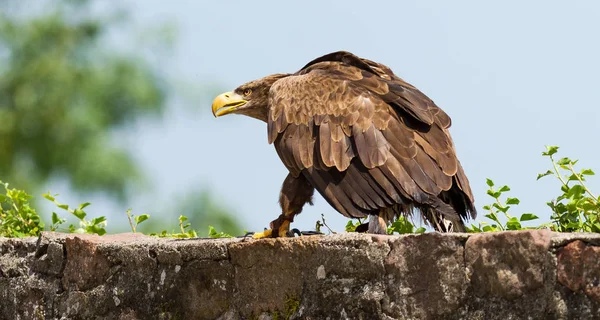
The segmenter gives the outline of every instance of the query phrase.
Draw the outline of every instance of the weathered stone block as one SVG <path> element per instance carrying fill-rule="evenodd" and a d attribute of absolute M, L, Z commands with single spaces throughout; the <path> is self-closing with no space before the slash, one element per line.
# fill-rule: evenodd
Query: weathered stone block
<path fill-rule="evenodd" d="M 546 231 L 533 231 L 481 234 L 429 234 L 400 236 L 380 236 L 360 234 L 344 234 L 283 239 L 246 240 L 236 239 L 163 239 L 135 234 L 99 236 L 46 233 L 36 239 L 0 239 L 0 319 L 236 319 L 555 319 L 600 319 L 600 234 L 559 234 Z"/>

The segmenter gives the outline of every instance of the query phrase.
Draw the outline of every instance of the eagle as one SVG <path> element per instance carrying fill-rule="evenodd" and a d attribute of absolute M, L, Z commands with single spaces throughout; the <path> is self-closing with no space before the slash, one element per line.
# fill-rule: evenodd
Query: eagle
<path fill-rule="evenodd" d="M 425 223 L 440 232 L 465 232 L 465 219 L 477 217 L 473 195 L 466 175 L 458 159 L 450 133 L 451 118 L 422 92 L 393 73 L 389 67 L 344 51 L 338 51 L 314 59 L 298 71 L 290 74 L 275 74 L 243 84 L 232 91 L 218 95 L 213 101 L 212 112 L 215 117 L 231 114 L 240 114 L 266 122 L 268 142 L 273 145 L 279 157 L 289 172 L 282 185 L 279 200 L 282 212 L 264 232 L 254 233 L 253 238 L 278 237 L 289 235 L 290 225 L 306 203 L 311 204 L 315 188 L 336 211 L 349 218 L 370 218 L 358 229 L 375 234 L 386 234 L 389 223 L 402 215 L 411 216 L 418 212 Z"/>

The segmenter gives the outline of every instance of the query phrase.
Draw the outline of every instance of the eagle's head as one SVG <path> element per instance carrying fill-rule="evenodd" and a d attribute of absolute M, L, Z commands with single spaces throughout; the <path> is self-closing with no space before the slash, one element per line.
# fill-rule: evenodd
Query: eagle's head
<path fill-rule="evenodd" d="M 269 91 L 274 82 L 282 78 L 288 76 L 288 74 L 275 74 L 257 80 L 251 81 L 240 86 L 230 92 L 226 92 L 219 95 L 214 99 L 212 106 L 213 115 L 217 117 L 229 114 L 240 114 L 252 117 L 267 122 Z"/>

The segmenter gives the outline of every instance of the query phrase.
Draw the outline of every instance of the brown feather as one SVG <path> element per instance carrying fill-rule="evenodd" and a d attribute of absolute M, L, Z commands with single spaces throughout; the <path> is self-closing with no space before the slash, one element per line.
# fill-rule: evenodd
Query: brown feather
<path fill-rule="evenodd" d="M 305 168 L 311 167 L 313 163 L 313 156 L 315 140 L 313 136 L 312 130 L 312 122 L 309 122 L 308 125 L 299 125 L 300 136 L 298 142 L 297 148 L 299 152 L 303 170 Z"/>
<path fill-rule="evenodd" d="M 320 153 L 323 163 L 328 167 L 332 167 L 336 165 L 333 158 L 332 149 L 331 132 L 330 134 L 329 122 L 324 122 L 319 127 L 319 143 Z"/>
<path fill-rule="evenodd" d="M 368 130 L 362 131 L 358 127 L 353 127 L 353 131 L 352 133 L 355 143 L 358 155 L 363 163 L 367 168 L 373 168 L 384 164 L 388 157 L 390 145 L 379 130 L 375 129 L 373 124 L 366 129 Z"/>
<path fill-rule="evenodd" d="M 454 153 L 453 150 L 443 153 L 436 150 L 419 134 L 414 135 L 415 140 L 420 147 L 432 158 L 433 158 L 445 174 L 451 177 L 455 175 L 457 171 L 458 166 L 458 162 Z"/>
<path fill-rule="evenodd" d="M 414 159 L 415 161 L 421 169 L 431 180 L 440 190 L 446 191 L 450 189 L 452 185 L 452 176 L 446 175 L 436 163 L 427 155 L 423 149 L 419 148 L 416 156 Z"/>
<path fill-rule="evenodd" d="M 345 216 L 351 218 L 365 218 L 370 212 L 354 205 L 354 203 L 348 196 L 339 186 L 339 184 L 331 183 L 333 177 L 328 174 L 328 171 L 324 170 L 318 170 L 315 168 L 310 168 L 306 170 L 305 176 L 323 196 L 327 202 L 339 212 Z"/>

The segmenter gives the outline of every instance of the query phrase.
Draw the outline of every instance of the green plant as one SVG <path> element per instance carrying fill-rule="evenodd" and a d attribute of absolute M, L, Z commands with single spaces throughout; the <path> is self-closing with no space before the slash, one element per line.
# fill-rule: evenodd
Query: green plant
<path fill-rule="evenodd" d="M 231 238 L 232 236 L 226 233 L 222 232 L 217 232 L 215 228 L 212 226 L 208 226 L 209 230 L 208 235 L 210 238 Z"/>
<path fill-rule="evenodd" d="M 423 227 L 416 228 L 414 224 L 411 220 L 404 216 L 400 216 L 399 218 L 394 221 L 389 225 L 387 229 L 387 233 L 391 235 L 395 233 L 402 234 L 419 233 L 423 233 L 427 230 Z M 345 227 L 345 232 L 356 232 L 356 228 L 365 222 L 361 219 L 357 219 L 357 221 L 351 220 L 348 221 Z"/>
<path fill-rule="evenodd" d="M 518 198 L 508 197 L 504 200 L 502 200 L 502 195 L 510 190 L 509 186 L 505 185 L 496 190 L 494 182 L 489 178 L 485 180 L 489 188 L 486 193 L 495 200 L 494 202 L 488 205 L 483 206 L 483 209 L 487 211 L 485 217 L 492 221 L 492 223 L 480 222 L 478 226 L 472 224 L 471 227 L 466 226 L 467 232 L 487 232 L 511 230 L 515 230 L 532 229 L 529 227 L 525 227 L 521 224 L 524 222 L 538 219 L 538 217 L 531 213 L 524 213 L 518 218 L 509 214 L 508 210 L 513 206 L 519 205 L 520 201 Z M 503 224 L 498 214 L 502 214 L 506 219 L 506 223 Z"/>
<path fill-rule="evenodd" d="M 132 209 L 128 209 L 126 212 L 128 219 L 132 232 L 136 232 L 138 225 L 145 221 L 151 217 L 147 214 L 143 214 L 138 216 L 132 214 Z"/>
<path fill-rule="evenodd" d="M 321 220 L 317 220 L 315 226 L 315 231 L 319 233 L 322 233 L 321 229 L 322 227 L 326 227 L 330 233 L 331 234 L 336 234 L 336 232 L 331 229 L 327 224 L 326 221 L 324 214 L 322 212 L 321 216 Z"/>
<path fill-rule="evenodd" d="M 5 193 L 0 195 L 0 236 L 18 237 L 33 236 L 37 236 L 44 228 L 44 224 L 34 209 L 29 206 L 29 200 L 33 197 L 22 190 L 8 188 L 9 184 L 0 181 L 0 183 L 4 189 Z"/>
<path fill-rule="evenodd" d="M 551 218 L 553 230 L 563 232 L 600 232 L 600 198 L 595 196 L 589 188 L 585 185 L 586 176 L 591 176 L 595 173 L 590 169 L 583 169 L 579 171 L 575 170 L 575 165 L 578 161 L 565 157 L 558 160 L 554 160 L 554 155 L 558 152 L 559 146 L 546 146 L 546 151 L 541 154 L 548 157 L 552 164 L 552 169 L 538 175 L 537 180 L 547 176 L 553 176 L 559 180 L 561 184 L 561 193 L 558 197 L 546 203 L 552 210 Z"/>
<path fill-rule="evenodd" d="M 362 220 L 361 219 L 357 219 L 357 220 L 355 223 L 354 220 L 349 220 L 346 225 L 345 227 L 345 231 L 348 232 L 355 232 L 357 227 L 361 225 L 362 224 Z"/>
<path fill-rule="evenodd" d="M 180 232 L 178 233 L 169 233 L 165 230 L 164 230 L 160 233 L 151 233 L 150 235 L 161 237 L 185 238 L 197 238 L 198 236 L 196 231 L 191 228 L 191 224 L 186 222 L 188 219 L 188 217 L 181 215 L 179 217 L 179 224 Z"/>
<path fill-rule="evenodd" d="M 71 233 L 83 233 L 103 235 L 107 233 L 105 229 L 107 222 L 105 216 L 101 216 L 90 220 L 86 219 L 87 213 L 83 210 L 92 203 L 88 202 L 81 204 L 75 209 L 71 208 L 66 204 L 63 204 L 56 201 L 58 194 L 52 195 L 51 196 L 50 192 L 43 194 L 43 197 L 52 202 L 59 208 L 69 212 L 79 220 L 79 225 L 77 228 L 74 224 L 69 225 L 68 231 Z M 54 211 L 52 214 L 53 226 L 56 225 L 55 229 L 61 224 L 65 222 L 65 219 L 59 218 L 57 214 Z"/>
<path fill-rule="evenodd" d="M 423 227 L 416 228 L 413 222 L 404 216 L 401 216 L 389 226 L 386 232 L 391 235 L 395 233 L 402 234 L 418 233 L 423 233 L 427 230 Z"/>

